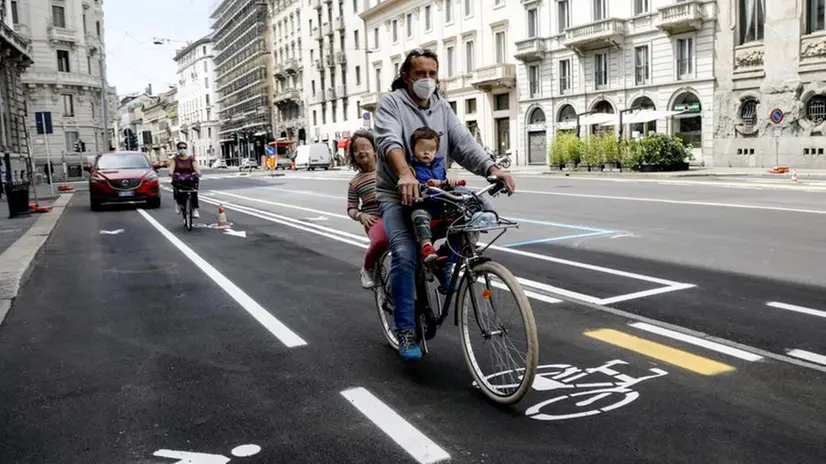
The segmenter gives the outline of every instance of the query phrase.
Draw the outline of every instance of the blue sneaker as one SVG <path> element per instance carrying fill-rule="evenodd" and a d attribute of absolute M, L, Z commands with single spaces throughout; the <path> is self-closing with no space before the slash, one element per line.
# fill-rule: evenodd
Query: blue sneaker
<path fill-rule="evenodd" d="M 415 331 L 411 330 L 404 330 L 397 333 L 397 338 L 399 342 L 399 352 L 403 360 L 408 361 L 421 359 L 423 355 L 420 347 L 417 342 L 416 338 Z"/>

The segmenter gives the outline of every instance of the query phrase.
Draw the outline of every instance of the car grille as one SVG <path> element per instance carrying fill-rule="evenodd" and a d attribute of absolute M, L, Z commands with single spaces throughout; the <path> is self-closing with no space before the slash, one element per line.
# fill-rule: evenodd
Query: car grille
<path fill-rule="evenodd" d="M 134 178 L 132 179 L 125 179 L 109 180 L 109 183 L 112 188 L 119 190 L 128 190 L 136 188 L 141 184 L 141 178 Z"/>

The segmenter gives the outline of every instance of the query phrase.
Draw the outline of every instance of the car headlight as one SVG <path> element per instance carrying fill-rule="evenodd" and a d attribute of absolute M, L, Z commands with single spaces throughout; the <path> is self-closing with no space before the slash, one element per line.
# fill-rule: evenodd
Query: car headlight
<path fill-rule="evenodd" d="M 90 182 L 93 184 L 101 184 L 106 182 L 106 179 L 101 178 L 92 176 L 91 178 L 90 176 Z"/>
<path fill-rule="evenodd" d="M 145 176 L 143 180 L 146 182 L 150 182 L 158 180 L 158 176 L 156 173 L 152 172 Z"/>

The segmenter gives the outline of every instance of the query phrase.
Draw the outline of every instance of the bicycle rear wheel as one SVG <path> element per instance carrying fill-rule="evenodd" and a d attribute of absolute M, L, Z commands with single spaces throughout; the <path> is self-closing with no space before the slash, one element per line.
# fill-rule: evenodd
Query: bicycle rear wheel
<path fill-rule="evenodd" d="M 477 264 L 470 272 L 477 277 L 473 283 L 468 273 L 464 275 L 458 295 L 459 327 L 464 357 L 477 385 L 487 397 L 498 403 L 507 405 L 516 403 L 522 399 L 532 386 L 536 373 L 538 361 L 538 336 L 532 308 L 521 285 L 507 268 L 493 261 Z M 508 318 L 504 315 L 505 309 L 502 303 L 493 304 L 494 296 L 515 302 L 516 316 Z M 509 328 L 506 323 L 515 319 L 514 328 Z M 474 344 L 480 345 L 475 351 Z M 502 383 L 495 382 L 498 377 Z M 504 352 L 513 349 L 512 353 Z"/>
<path fill-rule="evenodd" d="M 383 334 L 388 343 L 394 350 L 398 350 L 398 341 L 394 332 L 394 317 L 393 315 L 394 307 L 392 299 L 389 279 L 391 262 L 391 254 L 389 250 L 382 255 L 380 260 L 376 264 L 374 277 L 376 286 L 373 288 L 375 298 L 377 311 Z"/>

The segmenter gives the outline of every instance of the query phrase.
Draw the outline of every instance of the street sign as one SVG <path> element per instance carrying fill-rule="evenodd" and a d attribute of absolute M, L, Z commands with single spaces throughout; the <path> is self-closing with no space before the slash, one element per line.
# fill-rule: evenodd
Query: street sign
<path fill-rule="evenodd" d="M 53 130 L 51 112 L 35 112 L 36 124 L 36 131 L 38 135 L 48 134 L 52 134 Z"/>
<path fill-rule="evenodd" d="M 362 116 L 363 120 L 368 121 L 371 119 L 370 113 L 368 112 L 364 112 Z"/>
<path fill-rule="evenodd" d="M 275 154 L 275 150 L 274 148 L 270 146 L 266 146 L 265 149 L 266 154 L 269 155 L 273 155 Z"/>
<path fill-rule="evenodd" d="M 778 108 L 774 108 L 770 113 L 769 117 L 774 124 L 780 124 L 783 120 L 785 116 L 784 112 L 780 109 Z"/>

